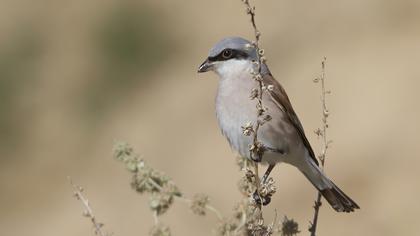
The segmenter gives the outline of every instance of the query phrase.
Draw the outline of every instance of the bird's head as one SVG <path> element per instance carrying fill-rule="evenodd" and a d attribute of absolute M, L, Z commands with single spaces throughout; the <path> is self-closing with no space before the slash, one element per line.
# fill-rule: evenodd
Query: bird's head
<path fill-rule="evenodd" d="M 249 41 L 240 37 L 229 37 L 221 40 L 213 46 L 209 52 L 209 54 L 205 61 L 200 65 L 198 69 L 198 73 L 203 73 L 209 71 L 213 71 L 222 77 L 228 73 L 231 73 L 235 71 L 244 71 L 252 66 L 252 62 L 258 60 L 256 51 L 254 45 Z"/>

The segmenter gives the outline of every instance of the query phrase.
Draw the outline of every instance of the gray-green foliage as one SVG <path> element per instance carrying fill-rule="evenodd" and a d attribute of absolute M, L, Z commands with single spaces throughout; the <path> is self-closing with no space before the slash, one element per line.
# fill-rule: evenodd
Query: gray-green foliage
<path fill-rule="evenodd" d="M 296 222 L 285 217 L 280 227 L 275 219 L 271 224 L 265 224 L 260 207 L 250 197 L 256 189 L 255 185 L 258 177 L 249 169 L 256 164 L 239 156 L 237 162 L 240 168 L 244 170 L 244 176 L 239 183 L 239 190 L 243 194 L 243 198 L 234 206 L 232 216 L 228 217 L 223 217 L 215 208 L 210 205 L 210 198 L 204 194 L 196 194 L 190 199 L 183 196 L 178 188 L 169 176 L 164 173 L 149 166 L 136 154 L 131 146 L 124 142 L 117 142 L 114 147 L 114 158 L 122 162 L 128 171 L 132 173 L 131 187 L 140 194 L 149 194 L 149 205 L 155 217 L 155 224 L 150 232 L 150 236 L 166 236 L 170 235 L 170 228 L 159 221 L 159 216 L 167 212 L 173 204 L 176 198 L 188 204 L 192 212 L 197 215 L 204 216 L 210 211 L 216 214 L 218 221 L 215 231 L 216 234 L 222 236 L 228 235 L 257 236 L 267 236 L 277 234 L 288 236 L 299 234 L 298 225 Z M 259 193 L 261 196 L 275 194 L 274 180 L 270 179 L 260 187 Z"/>
<path fill-rule="evenodd" d="M 159 215 L 160 215 L 166 212 L 172 204 L 175 196 L 181 196 L 181 193 L 178 188 L 171 179 L 165 174 L 148 166 L 133 150 L 134 149 L 124 142 L 118 142 L 114 148 L 114 157 L 118 160 L 123 162 L 128 170 L 133 173 L 132 177 L 131 186 L 136 191 L 141 194 L 146 193 L 150 194 L 149 206 L 154 211 Z"/>

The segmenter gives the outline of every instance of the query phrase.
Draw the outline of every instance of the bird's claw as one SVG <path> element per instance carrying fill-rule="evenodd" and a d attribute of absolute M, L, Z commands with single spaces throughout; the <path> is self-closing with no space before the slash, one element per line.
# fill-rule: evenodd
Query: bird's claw
<path fill-rule="evenodd" d="M 262 204 L 264 206 L 268 205 L 271 201 L 271 196 L 267 195 L 268 196 L 260 196 L 256 190 L 253 194 L 253 198 L 257 205 L 261 205 Z"/>

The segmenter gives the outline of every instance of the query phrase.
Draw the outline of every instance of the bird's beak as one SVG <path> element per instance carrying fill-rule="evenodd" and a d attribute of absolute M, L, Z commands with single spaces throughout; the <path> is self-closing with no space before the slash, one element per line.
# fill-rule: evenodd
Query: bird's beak
<path fill-rule="evenodd" d="M 208 60 L 208 57 L 199 67 L 198 69 L 198 73 L 202 73 L 206 72 L 210 70 L 212 70 L 213 66 L 213 63 L 212 62 Z"/>

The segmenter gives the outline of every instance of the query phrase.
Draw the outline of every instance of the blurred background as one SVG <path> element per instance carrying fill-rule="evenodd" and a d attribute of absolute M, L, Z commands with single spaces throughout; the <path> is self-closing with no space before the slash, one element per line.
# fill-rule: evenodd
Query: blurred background
<path fill-rule="evenodd" d="M 218 77 L 214 74 L 196 74 L 197 67 L 205 58 L 210 47 L 223 37 L 235 35 L 252 38 L 253 32 L 241 1 L 205 1 L 85 0 L 59 1 L 0 0 L 0 227 L 3 235 L 93 235 L 90 223 L 81 215 L 82 205 L 72 197 L 72 189 L 65 177 L 71 176 L 76 183 L 84 186 L 95 213 L 109 231 L 117 235 L 147 235 L 153 223 L 147 197 L 136 194 L 129 186 L 130 176 L 121 164 L 112 158 L 112 148 L 115 140 L 129 141 L 150 165 L 167 173 L 188 196 L 201 192 L 209 194 L 213 205 L 228 215 L 240 196 L 236 186 L 241 175 L 235 163 L 235 157 L 218 128 L 213 107 Z M 420 0 L 295 1 L 291 0 L 257 0 L 257 23 L 262 33 L 261 44 L 266 52 L 271 71 L 286 89 L 314 147 L 318 151 L 321 143 L 312 131 L 321 125 L 320 88 L 311 81 L 320 73 L 320 61 L 327 56 L 327 87 L 333 91 L 327 102 L 331 112 L 329 135 L 333 142 L 326 164 L 328 175 L 347 193 L 358 202 L 362 209 L 352 214 L 338 214 L 325 204 L 320 213 L 319 235 L 419 235 L 420 187 L 419 103 L 420 71 Z M 301 235 L 307 235 L 307 227 L 313 213 L 312 207 L 316 192 L 298 171 L 286 164 L 277 167 L 273 173 L 278 190 L 267 213 L 267 219 L 273 216 L 275 207 L 281 217 L 286 214 L 300 223 Z M 195 216 L 180 202 L 161 219 L 172 228 L 173 235 L 211 235 L 217 220 L 211 215 L 201 218 Z"/>

